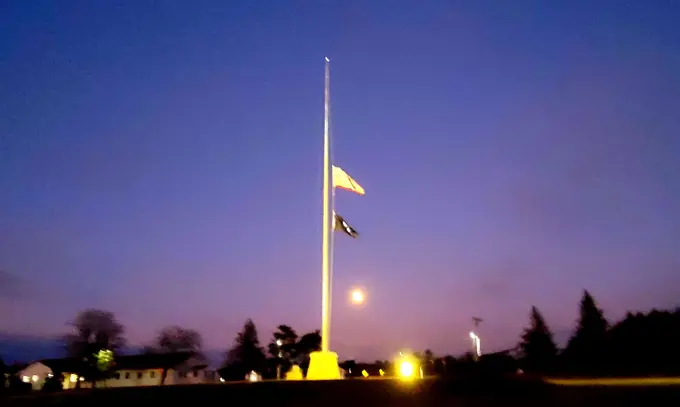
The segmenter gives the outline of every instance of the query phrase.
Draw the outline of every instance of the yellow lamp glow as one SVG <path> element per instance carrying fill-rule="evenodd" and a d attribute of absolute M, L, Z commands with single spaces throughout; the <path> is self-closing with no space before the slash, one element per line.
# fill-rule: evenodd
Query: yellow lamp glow
<path fill-rule="evenodd" d="M 401 377 L 406 378 L 410 378 L 412 377 L 414 372 L 414 368 L 413 364 L 409 361 L 402 361 L 399 367 L 399 372 Z"/>

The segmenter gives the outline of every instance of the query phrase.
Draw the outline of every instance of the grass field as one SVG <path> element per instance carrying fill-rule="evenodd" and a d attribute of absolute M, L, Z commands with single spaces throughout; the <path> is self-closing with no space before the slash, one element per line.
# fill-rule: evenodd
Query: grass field
<path fill-rule="evenodd" d="M 91 391 L 73 391 L 54 394 L 36 394 L 0 400 L 2 407 L 21 406 L 90 406 L 107 405 L 130 406 L 144 404 L 148 406 L 173 405 L 187 405 L 198 407 L 204 405 L 231 405 L 259 407 L 268 405 L 304 407 L 309 406 L 370 406 L 374 407 L 403 406 L 438 406 L 474 407 L 495 406 L 549 407 L 570 406 L 580 407 L 593 406 L 680 406 L 680 386 L 635 387 L 580 387 L 558 386 L 537 382 L 497 381 L 450 381 L 433 379 L 407 383 L 396 380 L 349 380 L 329 382 L 270 382 L 215 385 L 175 386 L 136 388 L 102 389 Z"/>

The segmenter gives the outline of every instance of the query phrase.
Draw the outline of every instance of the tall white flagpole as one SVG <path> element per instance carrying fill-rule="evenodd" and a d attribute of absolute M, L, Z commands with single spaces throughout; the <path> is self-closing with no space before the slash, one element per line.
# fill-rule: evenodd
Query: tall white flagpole
<path fill-rule="evenodd" d="M 332 108 L 330 100 L 330 62 L 327 60 L 328 68 L 328 99 L 327 103 L 328 109 L 327 117 L 328 125 L 329 154 L 330 190 L 330 218 L 329 255 L 329 275 L 328 298 L 328 333 L 327 331 L 329 349 L 330 347 L 330 338 L 333 304 L 334 261 L 335 239 L 335 190 L 333 171 L 333 142 L 332 119 L 331 112 Z"/>
<path fill-rule="evenodd" d="M 321 351 L 327 353 L 330 349 L 330 279 L 331 255 L 332 211 L 331 183 L 332 167 L 330 160 L 330 62 L 326 56 L 325 71 L 324 104 L 324 134 L 323 185 L 322 246 L 322 313 L 321 336 Z"/>
<path fill-rule="evenodd" d="M 341 378 L 337 354 L 330 350 L 330 327 L 332 260 L 333 245 L 334 197 L 332 179 L 332 167 L 330 151 L 331 147 L 330 138 L 330 61 L 326 56 L 325 61 L 324 117 L 323 191 L 322 238 L 322 308 L 321 339 L 321 350 L 310 354 L 310 363 L 306 378 L 313 380 L 328 380 Z"/>

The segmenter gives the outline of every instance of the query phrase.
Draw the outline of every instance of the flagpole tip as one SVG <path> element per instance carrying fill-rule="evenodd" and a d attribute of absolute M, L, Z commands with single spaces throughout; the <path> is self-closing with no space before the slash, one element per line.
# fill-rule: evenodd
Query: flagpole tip
<path fill-rule="evenodd" d="M 325 57 L 325 61 L 327 62 L 331 62 L 330 61 L 328 57 Z"/>

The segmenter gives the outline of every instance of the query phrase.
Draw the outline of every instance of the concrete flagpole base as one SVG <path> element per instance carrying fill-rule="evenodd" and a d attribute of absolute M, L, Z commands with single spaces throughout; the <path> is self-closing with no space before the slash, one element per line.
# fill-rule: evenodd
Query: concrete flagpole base
<path fill-rule="evenodd" d="M 334 380 L 342 378 L 338 362 L 338 357 L 335 352 L 327 351 L 319 351 L 310 353 L 310 362 L 306 378 L 309 380 Z"/>

